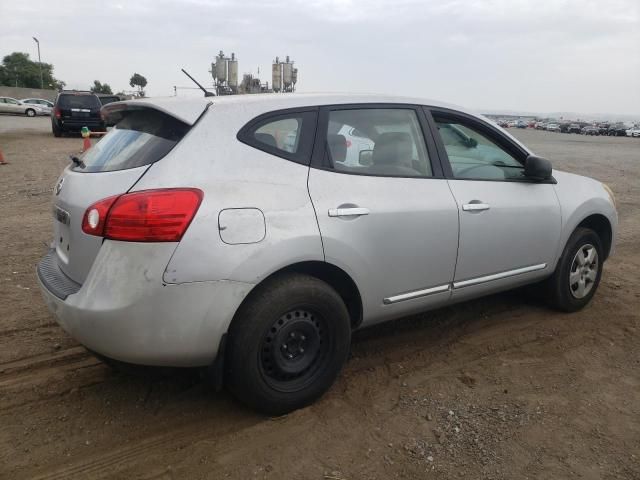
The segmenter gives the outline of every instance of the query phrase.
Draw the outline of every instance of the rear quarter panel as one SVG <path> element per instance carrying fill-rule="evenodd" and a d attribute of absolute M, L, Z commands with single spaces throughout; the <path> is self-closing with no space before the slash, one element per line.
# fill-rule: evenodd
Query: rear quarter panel
<path fill-rule="evenodd" d="M 196 187 L 204 191 L 204 198 L 197 214 L 170 260 L 164 275 L 165 283 L 178 283 L 215 280 L 231 280 L 255 284 L 278 269 L 299 261 L 324 260 L 322 246 L 314 211 L 307 190 L 308 167 L 265 153 L 236 140 L 237 133 L 246 122 L 263 112 L 258 105 L 217 105 L 213 104 L 178 146 L 166 157 L 153 165 L 133 190 L 173 187 Z M 218 226 L 220 212 L 227 209 L 259 209 L 265 216 L 265 237 L 254 243 L 230 244 L 222 241 Z"/>

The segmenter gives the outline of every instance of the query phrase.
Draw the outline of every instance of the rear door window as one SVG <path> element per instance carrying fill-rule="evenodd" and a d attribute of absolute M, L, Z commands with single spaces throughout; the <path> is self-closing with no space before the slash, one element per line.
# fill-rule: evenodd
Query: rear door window
<path fill-rule="evenodd" d="M 122 112 L 122 119 L 100 141 L 84 154 L 81 160 L 81 164 L 73 167 L 73 171 L 88 172 L 104 172 L 129 169 L 151 164 L 161 159 L 182 139 L 189 129 L 189 125 L 163 113 L 150 109 L 138 109 Z"/>
<path fill-rule="evenodd" d="M 432 177 L 432 172 L 430 160 L 417 115 L 415 110 L 407 108 L 373 108 L 353 109 L 334 109 L 329 113 L 324 166 L 339 172 L 367 175 L 409 177 Z"/>

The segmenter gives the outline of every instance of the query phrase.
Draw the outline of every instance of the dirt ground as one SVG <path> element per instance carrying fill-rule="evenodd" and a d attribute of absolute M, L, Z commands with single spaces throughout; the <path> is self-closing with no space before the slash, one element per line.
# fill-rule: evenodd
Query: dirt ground
<path fill-rule="evenodd" d="M 47 117 L 34 119 L 0 116 L 0 147 L 10 164 L 0 168 L 0 479 L 62 478 L 183 479 L 189 478 L 346 479 L 432 478 L 507 479 L 525 478 L 640 479 L 640 179 L 640 139 L 578 136 L 527 130 L 511 130 L 537 153 L 550 159 L 557 168 L 591 176 L 610 184 L 617 197 L 620 220 L 617 253 L 606 264 L 603 279 L 594 301 L 582 313 L 560 314 L 518 292 L 502 294 L 357 332 L 351 358 L 334 387 L 316 404 L 280 418 L 264 418 L 237 404 L 227 393 L 213 394 L 192 371 L 180 371 L 168 377 L 139 377 L 113 373 L 70 338 L 55 322 L 40 298 L 34 270 L 51 237 L 51 189 L 68 156 L 81 148 L 81 138 L 52 138 Z"/>

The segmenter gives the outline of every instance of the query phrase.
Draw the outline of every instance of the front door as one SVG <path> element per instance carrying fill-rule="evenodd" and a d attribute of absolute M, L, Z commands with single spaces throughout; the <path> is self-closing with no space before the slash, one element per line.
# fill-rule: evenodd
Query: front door
<path fill-rule="evenodd" d="M 322 109 L 313 163 L 309 175 L 309 192 L 314 205 L 322 238 L 326 261 L 345 270 L 358 283 L 363 303 L 364 317 L 369 324 L 447 302 L 450 298 L 457 252 L 458 230 L 458 211 L 456 203 L 435 159 L 435 148 L 432 138 L 425 140 L 420 119 L 423 114 L 417 107 L 388 106 L 369 108 L 358 106 Z M 355 130 L 359 141 L 350 137 Z"/>
<path fill-rule="evenodd" d="M 458 258 L 454 281 L 454 298 L 459 299 L 495 291 L 549 275 L 552 271 L 561 231 L 561 212 L 552 182 L 534 182 L 524 177 L 524 163 L 527 154 L 516 144 L 489 125 L 463 116 L 434 112 L 436 139 L 448 160 L 450 186 L 460 211 L 460 234 Z"/>

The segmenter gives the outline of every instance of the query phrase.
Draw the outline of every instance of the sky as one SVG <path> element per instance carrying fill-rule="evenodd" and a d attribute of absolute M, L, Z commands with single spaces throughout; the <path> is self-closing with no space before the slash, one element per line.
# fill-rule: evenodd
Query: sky
<path fill-rule="evenodd" d="M 220 49 L 228 56 L 234 51 L 239 61 L 239 73 L 260 73 L 261 80 L 270 82 L 271 60 L 290 55 L 299 70 L 298 92 L 348 92 L 399 94 L 435 99 L 481 110 L 509 110 L 529 112 L 615 113 L 640 116 L 640 0 L 398 0 L 394 1 L 360 0 L 209 0 L 63 1 L 37 0 L 23 1 L 0 0 L 0 57 L 18 50 L 38 59 L 33 35 L 40 40 L 42 61 L 54 64 L 54 75 L 67 83 L 67 88 L 88 89 L 95 79 L 110 84 L 115 91 L 132 89 L 127 83 L 134 71 L 146 76 L 148 96 L 173 95 L 173 86 L 193 87 L 179 69 L 184 68 L 205 85 L 211 85 L 210 64 Z M 196 95 L 195 91 L 179 90 L 178 95 Z"/>

